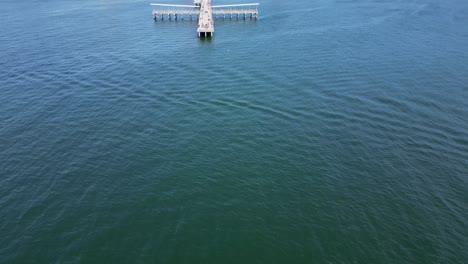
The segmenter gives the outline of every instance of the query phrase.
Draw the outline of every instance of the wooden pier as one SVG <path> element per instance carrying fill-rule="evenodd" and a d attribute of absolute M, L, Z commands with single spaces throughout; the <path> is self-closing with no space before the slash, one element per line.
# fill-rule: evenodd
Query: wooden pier
<path fill-rule="evenodd" d="M 214 19 L 245 19 L 243 20 L 250 19 L 257 20 L 258 16 L 258 3 L 249 4 L 227 5 L 212 6 L 211 0 L 194 0 L 194 5 L 151 4 L 153 6 L 158 6 L 152 12 L 154 20 L 162 20 L 166 19 L 171 20 L 182 20 L 187 19 L 192 20 L 197 19 L 198 23 L 198 30 L 197 28 L 198 37 L 212 37 L 214 34 Z"/>

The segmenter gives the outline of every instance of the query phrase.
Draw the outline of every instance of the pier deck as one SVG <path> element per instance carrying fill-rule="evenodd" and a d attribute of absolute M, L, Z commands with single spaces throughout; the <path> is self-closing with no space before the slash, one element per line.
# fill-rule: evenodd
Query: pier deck
<path fill-rule="evenodd" d="M 198 24 L 198 28 L 197 30 L 199 38 L 203 35 L 204 37 L 208 37 L 208 34 L 211 38 L 212 37 L 214 32 L 213 17 L 212 9 L 211 0 L 201 0 L 201 4 L 200 9 Z"/>

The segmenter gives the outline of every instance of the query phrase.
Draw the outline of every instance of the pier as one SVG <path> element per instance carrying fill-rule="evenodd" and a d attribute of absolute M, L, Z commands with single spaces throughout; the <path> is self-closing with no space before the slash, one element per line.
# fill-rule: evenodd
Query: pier
<path fill-rule="evenodd" d="M 245 19 L 258 20 L 258 3 L 225 5 L 212 5 L 211 0 L 194 0 L 194 5 L 182 5 L 164 4 L 152 3 L 151 5 L 156 7 L 152 12 L 154 20 L 182 20 L 186 19 L 198 21 L 198 27 L 197 29 L 198 37 L 213 37 L 214 33 L 214 19 L 238 19 L 236 20 Z"/>

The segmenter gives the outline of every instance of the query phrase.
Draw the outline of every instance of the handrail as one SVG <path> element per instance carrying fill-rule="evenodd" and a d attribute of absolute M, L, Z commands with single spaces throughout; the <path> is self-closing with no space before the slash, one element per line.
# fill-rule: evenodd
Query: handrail
<path fill-rule="evenodd" d="M 240 4 L 224 5 L 217 5 L 211 7 L 213 8 L 229 7 L 233 7 L 248 6 L 258 6 L 261 4 L 257 3 L 252 3 L 248 4 Z"/>

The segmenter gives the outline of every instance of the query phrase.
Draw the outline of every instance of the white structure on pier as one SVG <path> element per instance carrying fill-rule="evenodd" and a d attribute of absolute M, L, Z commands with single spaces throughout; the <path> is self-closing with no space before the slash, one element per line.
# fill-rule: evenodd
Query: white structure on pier
<path fill-rule="evenodd" d="M 214 6 L 211 4 L 211 0 L 194 0 L 194 5 L 182 5 L 162 4 L 152 3 L 151 6 L 157 6 L 158 8 L 153 9 L 153 16 L 155 20 L 164 20 L 165 17 L 170 20 L 172 19 L 176 20 L 183 19 L 188 16 L 191 21 L 196 15 L 198 22 L 198 27 L 197 31 L 199 37 L 212 37 L 214 33 L 214 27 L 213 18 L 217 19 L 220 18 L 224 19 L 228 18 L 244 19 L 248 18 L 257 20 L 258 16 L 258 3 L 229 5 L 222 5 Z"/>

